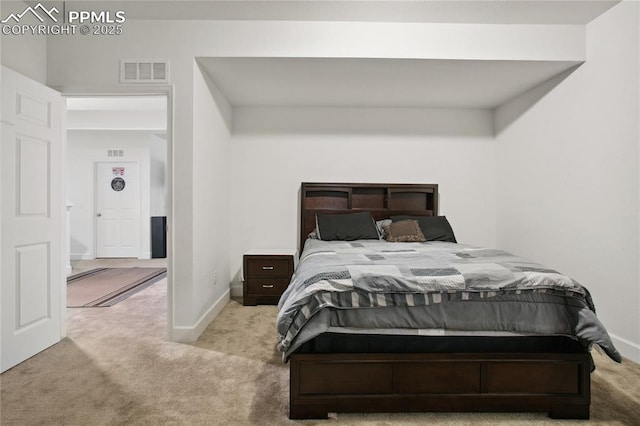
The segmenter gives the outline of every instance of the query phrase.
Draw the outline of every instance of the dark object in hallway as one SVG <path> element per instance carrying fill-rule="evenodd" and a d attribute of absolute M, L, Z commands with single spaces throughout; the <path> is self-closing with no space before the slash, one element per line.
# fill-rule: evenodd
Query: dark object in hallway
<path fill-rule="evenodd" d="M 156 216 L 151 218 L 151 244 L 152 258 L 167 258 L 166 227 L 166 216 Z"/>

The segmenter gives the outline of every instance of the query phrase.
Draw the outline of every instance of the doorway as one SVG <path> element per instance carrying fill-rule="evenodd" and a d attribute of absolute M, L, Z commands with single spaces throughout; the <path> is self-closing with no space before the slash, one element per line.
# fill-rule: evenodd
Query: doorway
<path fill-rule="evenodd" d="M 93 270 L 108 268 L 149 268 L 168 267 L 170 251 L 166 249 L 166 227 L 151 226 L 159 216 L 165 221 L 170 210 L 169 175 L 170 167 L 168 95 L 118 95 L 66 96 L 67 115 L 66 171 L 69 229 L 69 246 L 68 275 L 80 275 Z M 164 241 L 163 252 L 152 249 L 154 239 Z"/>
<path fill-rule="evenodd" d="M 70 230 L 69 250 L 71 267 L 82 261 L 104 258 L 131 258 L 144 260 L 166 256 L 166 250 L 160 254 L 152 252 L 152 240 L 161 232 L 160 240 L 166 241 L 166 229 L 152 228 L 152 218 L 166 218 L 168 209 L 167 179 L 168 163 L 167 122 L 167 96 L 113 96 L 67 97 L 67 172 Z"/>

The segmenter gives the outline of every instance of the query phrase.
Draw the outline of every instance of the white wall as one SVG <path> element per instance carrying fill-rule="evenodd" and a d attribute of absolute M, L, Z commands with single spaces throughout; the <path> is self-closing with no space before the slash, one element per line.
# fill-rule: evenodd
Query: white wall
<path fill-rule="evenodd" d="M 619 349 L 628 357 L 640 362 L 640 288 L 638 267 L 639 167 L 639 37 L 638 2 L 625 1 L 587 25 L 587 61 L 498 134 L 497 239 L 498 246 L 556 268 L 572 276 L 590 289 L 598 309 L 598 315 L 613 336 Z M 503 128 L 503 118 L 511 116 L 511 109 L 520 108 L 520 98 L 496 110 L 496 128 Z"/>
<path fill-rule="evenodd" d="M 459 242 L 492 247 L 496 245 L 495 198 L 496 153 L 490 112 L 477 110 L 382 109 L 330 108 L 283 109 L 235 108 L 234 113 L 234 130 L 231 146 L 232 195 L 231 270 L 234 282 L 239 283 L 242 254 L 250 248 L 297 248 L 299 221 L 299 192 L 301 182 L 364 182 L 439 183 L 440 214 L 448 216 Z"/>
<path fill-rule="evenodd" d="M 36 35 L 6 35 L 2 34 L 0 38 L 1 49 L 0 51 L 1 63 L 19 73 L 43 84 L 47 83 L 47 37 Z M 1 7 L 2 19 L 12 13 L 21 13 L 28 5 L 22 1 L 3 1 Z M 34 19 L 33 24 L 39 23 Z"/>
<path fill-rule="evenodd" d="M 150 140 L 150 216 L 167 216 L 167 181 L 166 177 L 167 169 L 167 144 L 166 135 L 151 134 Z"/>
<path fill-rule="evenodd" d="M 640 81 L 640 57 L 638 57 L 637 66 L 637 81 Z M 638 276 L 640 276 L 640 251 L 638 254 L 637 262 L 638 272 Z M 640 242 L 640 213 L 637 219 L 639 224 L 638 229 L 639 233 L 638 235 L 638 239 Z M 640 7 L 637 7 L 637 13 L 638 21 L 640 24 Z M 637 121 L 638 129 L 638 133 L 640 136 L 640 116 Z M 640 310 L 640 290 L 638 293 L 638 310 Z M 637 88 L 638 99 L 640 99 L 640 83 Z M 640 201 L 640 185 L 638 185 L 638 197 Z M 640 163 L 640 149 L 638 153 L 639 155 L 639 165 Z M 638 328 L 640 329 L 640 318 Z M 638 340 L 640 343 L 640 336 Z M 640 205 L 639 208 L 640 211 Z"/>
<path fill-rule="evenodd" d="M 195 232 L 193 245 L 195 254 L 192 265 L 194 286 L 191 305 L 196 306 L 201 305 L 200 311 L 195 310 L 190 313 L 189 323 L 204 327 L 224 306 L 230 297 L 229 278 L 229 255 L 231 214 L 229 209 L 230 197 L 230 166 L 229 162 L 230 152 L 230 107 L 207 76 L 196 64 L 193 68 L 194 78 L 194 124 L 193 193 L 194 207 L 193 225 Z M 193 331 L 192 339 L 197 338 L 200 332 Z M 198 320 L 209 317 L 209 321 Z"/>
<path fill-rule="evenodd" d="M 68 198 L 74 205 L 70 213 L 70 229 L 71 239 L 70 250 L 72 259 L 95 259 L 95 163 L 101 161 L 114 162 L 138 161 L 140 165 L 141 203 L 140 218 L 140 258 L 150 258 L 150 134 L 146 132 L 116 131 L 88 131 L 72 130 L 67 133 Z M 124 149 L 125 156 L 116 158 L 107 156 L 107 149 Z"/>

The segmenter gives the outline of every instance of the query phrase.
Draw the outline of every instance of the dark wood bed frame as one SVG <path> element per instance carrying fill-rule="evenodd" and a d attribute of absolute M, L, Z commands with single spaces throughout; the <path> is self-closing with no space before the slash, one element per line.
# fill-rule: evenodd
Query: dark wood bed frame
<path fill-rule="evenodd" d="M 327 418 L 329 412 L 422 412 L 426 411 L 525 412 L 547 412 L 551 418 L 589 419 L 591 357 L 586 353 L 425 353 L 293 354 L 290 359 L 290 419 Z M 300 251 L 308 234 L 315 228 L 315 213 L 337 214 L 358 211 L 371 211 L 376 220 L 402 214 L 433 216 L 438 215 L 438 184 L 306 183 L 301 186 Z"/>

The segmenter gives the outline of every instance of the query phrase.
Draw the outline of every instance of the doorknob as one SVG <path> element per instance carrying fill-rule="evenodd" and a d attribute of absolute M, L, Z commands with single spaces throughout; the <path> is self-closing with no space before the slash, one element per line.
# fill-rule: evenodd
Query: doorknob
<path fill-rule="evenodd" d="M 97 217 L 101 217 L 103 215 L 101 213 L 97 213 L 96 215 Z"/>

